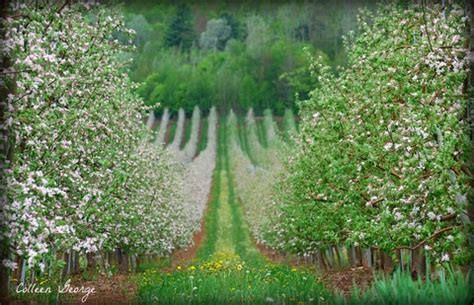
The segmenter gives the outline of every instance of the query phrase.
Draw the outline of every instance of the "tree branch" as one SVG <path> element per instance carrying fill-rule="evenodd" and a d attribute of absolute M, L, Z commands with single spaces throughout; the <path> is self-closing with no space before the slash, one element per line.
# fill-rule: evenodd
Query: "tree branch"
<path fill-rule="evenodd" d="M 69 4 L 70 0 L 66 0 L 63 4 L 58 10 L 58 11 L 55 13 L 60 14 L 63 9 Z M 44 30 L 45 33 L 48 30 L 52 23 L 54 19 L 53 17 L 48 24 L 46 26 Z"/>

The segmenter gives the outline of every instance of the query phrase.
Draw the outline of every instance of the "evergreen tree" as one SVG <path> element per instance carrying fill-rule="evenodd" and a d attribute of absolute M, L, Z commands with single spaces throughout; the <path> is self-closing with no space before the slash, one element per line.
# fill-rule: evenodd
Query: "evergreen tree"
<path fill-rule="evenodd" d="M 242 41 L 245 39 L 246 35 L 246 30 L 241 24 L 238 19 L 234 17 L 235 16 L 227 12 L 223 12 L 222 14 L 221 12 L 220 18 L 224 19 L 228 22 L 227 23 L 231 28 L 230 39 L 234 39 Z"/>
<path fill-rule="evenodd" d="M 192 46 L 194 38 L 194 33 L 192 25 L 192 14 L 190 8 L 184 4 L 180 4 L 177 8 L 177 12 L 170 25 L 166 34 L 165 41 L 165 45 L 169 47 L 178 47 L 182 51 L 189 51 Z"/>

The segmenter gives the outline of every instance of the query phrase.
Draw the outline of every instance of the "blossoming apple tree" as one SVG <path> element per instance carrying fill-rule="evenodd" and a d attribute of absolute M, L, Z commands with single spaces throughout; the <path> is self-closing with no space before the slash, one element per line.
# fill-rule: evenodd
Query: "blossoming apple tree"
<path fill-rule="evenodd" d="M 123 21 L 105 8 L 66 4 L 61 6 L 52 5 L 41 9 L 25 6 L 13 7 L 11 16 L 2 21 L 7 28 L 2 51 L 12 59 L 11 66 L 1 72 L 16 83 L 15 90 L 8 95 L 6 125 L 11 135 L 9 144 L 14 147 L 12 161 L 7 171 L 8 191 L 8 203 L 2 210 L 2 238 L 9 241 L 10 257 L 2 262 L 14 269 L 20 261 L 31 268 L 38 267 L 44 272 L 62 253 L 75 253 L 95 255 L 120 249 L 125 253 L 138 255 L 143 254 L 164 255 L 190 242 L 192 230 L 187 225 L 182 203 L 174 190 L 176 182 L 167 154 L 162 148 L 150 143 L 151 137 L 144 124 L 146 113 L 143 102 L 132 90 L 135 86 L 125 73 L 121 55 L 131 49 L 114 38 L 119 32 L 130 36 L 134 32 L 125 28 Z"/>
<path fill-rule="evenodd" d="M 278 201 L 283 205 L 280 218 L 274 222 L 275 247 L 298 253 L 313 253 L 334 245 L 357 245 L 383 250 L 393 255 L 399 249 L 421 250 L 441 262 L 461 256 L 466 237 L 463 231 L 468 220 L 466 214 L 466 175 L 463 162 L 466 143 L 465 103 L 462 90 L 467 68 L 465 60 L 464 31 L 467 19 L 462 8 L 454 5 L 447 9 L 437 6 L 411 6 L 408 10 L 396 5 L 380 6 L 378 14 L 364 13 L 359 18 L 359 34 L 347 36 L 350 65 L 336 76 L 316 59 L 312 67 L 320 84 L 312 93 L 309 100 L 301 103 L 302 122 L 297 152 L 288 164 L 287 173 L 281 183 Z"/>

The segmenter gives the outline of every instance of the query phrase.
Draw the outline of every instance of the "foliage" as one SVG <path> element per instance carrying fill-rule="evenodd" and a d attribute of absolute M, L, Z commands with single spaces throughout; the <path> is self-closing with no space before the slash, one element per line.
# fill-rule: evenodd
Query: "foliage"
<path fill-rule="evenodd" d="M 177 47 L 181 51 L 188 51 L 191 47 L 193 43 L 194 37 L 194 33 L 192 27 L 192 17 L 191 12 L 188 6 L 184 4 L 177 5 L 176 14 L 170 25 L 166 34 L 165 41 L 165 45 L 169 47 Z"/>
<path fill-rule="evenodd" d="M 226 42 L 230 39 L 231 35 L 232 28 L 228 25 L 227 20 L 223 18 L 213 19 L 208 21 L 206 31 L 201 33 L 200 40 L 200 44 L 201 48 L 206 49 L 215 50 L 213 51 L 219 50 L 221 51 L 225 49 Z"/>
<path fill-rule="evenodd" d="M 130 73 L 132 79 L 141 83 L 138 93 L 143 97 L 147 105 L 161 104 L 174 113 L 181 107 L 190 115 L 197 104 L 206 113 L 214 104 L 221 111 L 226 113 L 232 109 L 241 115 L 252 106 L 256 114 L 262 114 L 265 109 L 270 108 L 278 115 L 282 115 L 286 108 L 295 108 L 295 98 L 305 99 L 311 89 L 316 85 L 317 79 L 311 76 L 308 68 L 310 61 L 308 54 L 315 56 L 321 55 L 329 62 L 322 45 L 317 45 L 309 41 L 298 39 L 289 28 L 297 27 L 299 23 L 283 17 L 278 5 L 267 13 L 260 12 L 254 7 L 245 8 L 242 12 L 208 7 L 205 3 L 198 7 L 192 5 L 187 7 L 161 4 L 142 11 L 136 9 L 134 5 L 124 6 L 131 27 L 138 30 L 143 29 L 144 33 L 137 33 L 142 37 L 149 35 L 148 28 L 153 29 L 149 39 L 139 46 L 139 52 L 133 56 L 134 60 Z M 189 41 L 190 47 L 184 52 L 179 52 L 174 46 L 180 43 L 169 44 L 169 40 L 180 39 L 180 32 L 184 25 L 176 26 L 177 20 L 186 24 L 186 31 L 193 31 L 199 39 L 199 43 Z M 157 11 L 156 7 L 168 12 L 173 12 L 173 20 Z M 138 21 L 138 16 L 145 16 L 150 26 Z M 310 22 L 306 14 L 302 14 L 296 20 Z M 168 29 L 166 37 L 162 37 L 163 28 Z M 300 8 L 288 7 L 288 10 L 300 11 Z"/>
<path fill-rule="evenodd" d="M 394 5 L 380 6 L 376 16 L 365 10 L 359 21 L 360 36 L 348 36 L 350 67 L 341 69 L 338 76 L 333 75 L 328 67 L 316 60 L 311 66 L 320 84 L 300 106 L 302 119 L 296 154 L 288 162 L 286 172 L 278 186 L 277 202 L 282 205 L 281 216 L 275 219 L 268 238 L 274 238 L 274 247 L 297 253 L 310 253 L 329 245 L 339 244 L 373 246 L 393 254 L 398 247 L 409 247 L 419 244 L 438 261 L 446 261 L 459 254 L 466 239 L 461 228 L 466 201 L 465 194 L 465 175 L 461 169 L 463 153 L 466 143 L 462 87 L 465 76 L 463 30 L 466 19 L 461 8 L 455 5 L 445 14 L 440 6 L 423 7 L 412 5 L 407 9 Z"/>

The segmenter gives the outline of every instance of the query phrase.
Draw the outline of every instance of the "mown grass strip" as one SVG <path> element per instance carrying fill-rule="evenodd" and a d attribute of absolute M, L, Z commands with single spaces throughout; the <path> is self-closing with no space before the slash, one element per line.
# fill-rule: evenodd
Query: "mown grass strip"
<path fill-rule="evenodd" d="M 200 125 L 200 140 L 199 140 L 197 152 L 199 153 L 203 151 L 207 146 L 208 138 L 208 119 L 207 117 L 203 119 L 202 118 Z"/>
<path fill-rule="evenodd" d="M 180 149 L 184 149 L 190 138 L 191 134 L 192 124 L 192 120 L 188 118 L 185 118 L 184 125 L 184 132 L 182 140 L 181 138 Z"/>
<path fill-rule="evenodd" d="M 221 128 L 226 130 L 222 133 L 225 138 L 223 141 L 225 145 L 223 151 L 224 168 L 227 173 L 228 179 L 227 178 L 228 197 L 228 201 L 232 210 L 233 234 L 233 238 L 236 252 L 242 259 L 248 263 L 255 264 L 259 264 L 263 262 L 263 258 L 252 243 L 250 237 L 249 229 L 243 217 L 243 211 L 235 193 L 235 186 L 234 177 L 231 169 L 229 152 L 228 149 L 229 141 L 228 137 L 227 124 Z"/>
<path fill-rule="evenodd" d="M 268 143 L 266 137 L 266 130 L 264 125 L 263 120 L 256 120 L 255 127 L 255 131 L 259 142 L 262 147 L 266 148 L 268 147 Z"/>
<path fill-rule="evenodd" d="M 165 141 L 167 145 L 169 145 L 173 142 L 177 127 L 177 121 L 173 119 L 169 121 L 168 126 L 169 131 L 168 132 L 167 139 L 165 136 Z"/>
<path fill-rule="evenodd" d="M 247 126 L 244 117 L 238 117 L 237 122 L 238 120 L 238 131 L 241 148 L 244 153 L 248 156 L 251 161 L 255 164 L 255 160 L 250 152 L 250 150 L 248 138 L 247 134 L 248 132 Z"/>
<path fill-rule="evenodd" d="M 220 206 L 220 201 L 219 199 L 221 191 L 221 175 L 220 173 L 222 169 L 222 152 L 223 148 L 222 139 L 222 131 L 220 127 L 218 130 L 216 159 L 215 168 L 213 174 L 213 180 L 211 188 L 211 196 L 204 219 L 204 223 L 206 235 L 205 239 L 197 254 L 198 258 L 202 260 L 206 260 L 215 252 L 215 248 L 218 236 L 218 210 Z"/>

